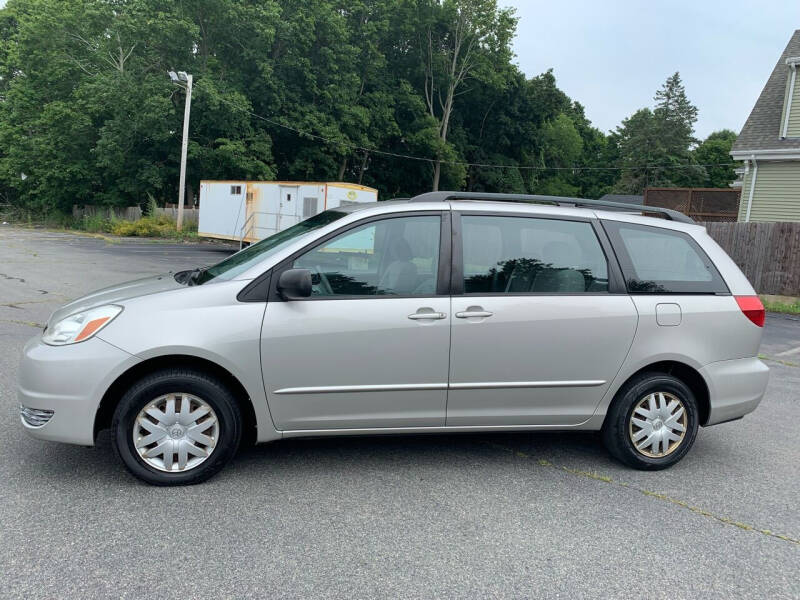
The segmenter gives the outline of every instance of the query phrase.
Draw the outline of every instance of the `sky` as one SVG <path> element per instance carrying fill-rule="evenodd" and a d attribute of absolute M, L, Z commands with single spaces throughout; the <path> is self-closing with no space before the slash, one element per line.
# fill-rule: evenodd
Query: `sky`
<path fill-rule="evenodd" d="M 558 86 L 572 98 L 584 105 L 587 116 L 594 125 L 605 132 L 613 129 L 639 108 L 652 105 L 655 92 L 672 73 L 679 70 L 688 97 L 699 109 L 696 136 L 702 139 L 713 131 L 726 128 L 739 132 L 793 31 L 800 28 L 800 0 L 693 0 L 499 0 L 499 5 L 515 7 L 519 21 L 514 47 L 517 63 L 526 76 L 532 77 L 553 67 Z"/>

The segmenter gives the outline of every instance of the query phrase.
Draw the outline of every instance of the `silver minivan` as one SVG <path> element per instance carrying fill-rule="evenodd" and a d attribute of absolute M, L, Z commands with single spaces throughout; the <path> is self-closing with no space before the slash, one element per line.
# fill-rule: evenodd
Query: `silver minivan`
<path fill-rule="evenodd" d="M 51 316 L 43 333 L 24 346 L 18 389 L 22 424 L 31 435 L 44 439 L 92 446 L 100 429 L 110 428 L 114 447 L 127 468 L 137 477 L 156 485 L 197 483 L 215 474 L 232 458 L 241 442 L 266 442 L 291 437 L 487 431 L 598 430 L 612 456 L 636 469 L 661 469 L 679 462 L 690 449 L 700 427 L 738 419 L 755 409 L 765 391 L 769 369 L 756 357 L 766 313 L 748 280 L 701 226 L 671 210 L 578 199 L 433 191 L 408 200 L 336 208 L 318 214 L 249 247 L 208 268 L 161 275 L 100 290 L 64 306 Z"/>

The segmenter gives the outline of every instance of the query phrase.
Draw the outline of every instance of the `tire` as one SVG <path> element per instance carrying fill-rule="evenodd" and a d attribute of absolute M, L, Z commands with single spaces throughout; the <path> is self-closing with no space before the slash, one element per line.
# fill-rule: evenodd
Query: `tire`
<path fill-rule="evenodd" d="M 112 438 L 115 451 L 127 469 L 136 477 L 150 484 L 159 486 L 188 485 L 204 482 L 221 470 L 236 453 L 242 436 L 242 418 L 236 399 L 229 389 L 218 380 L 201 372 L 184 368 L 162 370 L 149 374 L 138 381 L 124 394 L 116 408 L 112 421 Z M 156 439 L 145 445 L 151 437 Z"/>
<path fill-rule="evenodd" d="M 692 392 L 684 382 L 671 375 L 658 372 L 648 372 L 640 375 L 625 384 L 617 394 L 607 415 L 602 431 L 603 442 L 611 455 L 628 466 L 641 470 L 660 470 L 670 467 L 680 461 L 689 451 L 695 440 L 699 424 L 699 413 L 696 400 Z M 675 435 L 681 439 L 674 440 Z M 676 400 L 679 406 L 674 406 Z"/>

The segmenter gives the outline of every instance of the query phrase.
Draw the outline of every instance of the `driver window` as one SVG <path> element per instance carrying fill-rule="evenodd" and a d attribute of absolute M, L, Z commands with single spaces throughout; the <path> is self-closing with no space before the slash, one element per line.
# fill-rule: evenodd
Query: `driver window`
<path fill-rule="evenodd" d="M 439 256 L 440 234 L 440 217 L 432 215 L 383 219 L 352 229 L 314 248 L 294 261 L 292 267 L 312 270 L 312 296 L 435 296 Z"/>

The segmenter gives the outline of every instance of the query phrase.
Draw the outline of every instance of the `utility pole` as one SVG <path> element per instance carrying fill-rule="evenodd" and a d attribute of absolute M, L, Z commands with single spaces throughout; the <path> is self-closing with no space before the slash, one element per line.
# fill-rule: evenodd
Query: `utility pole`
<path fill-rule="evenodd" d="M 186 166 L 188 147 L 188 135 L 193 76 L 183 71 L 179 71 L 177 74 L 173 71 L 167 71 L 173 83 L 182 87 L 186 90 L 186 97 L 184 111 L 184 116 L 182 138 L 178 206 L 176 227 L 178 231 L 182 230 L 185 197 L 185 184 Z"/>

